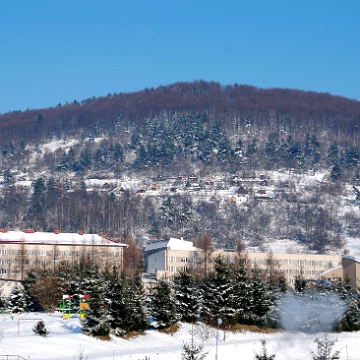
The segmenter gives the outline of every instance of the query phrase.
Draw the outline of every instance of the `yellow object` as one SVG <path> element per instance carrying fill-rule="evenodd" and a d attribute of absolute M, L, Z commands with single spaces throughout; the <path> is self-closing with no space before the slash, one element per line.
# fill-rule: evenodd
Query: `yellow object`
<path fill-rule="evenodd" d="M 63 319 L 67 319 L 70 318 L 70 314 L 68 314 L 64 313 L 63 315 Z"/>

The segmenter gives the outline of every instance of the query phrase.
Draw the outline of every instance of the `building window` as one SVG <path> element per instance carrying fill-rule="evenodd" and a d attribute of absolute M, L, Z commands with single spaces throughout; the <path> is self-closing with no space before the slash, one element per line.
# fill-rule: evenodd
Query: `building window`
<path fill-rule="evenodd" d="M 253 259 L 252 258 L 251 263 L 254 265 L 258 265 L 259 263 L 259 259 L 255 259 L 257 258 Z"/>
<path fill-rule="evenodd" d="M 200 263 L 199 258 L 195 257 L 193 257 L 192 262 L 194 263 L 198 263 L 199 261 Z"/>
<path fill-rule="evenodd" d="M 288 260 L 290 259 L 286 260 L 286 265 L 293 265 L 293 260 Z"/>
<path fill-rule="evenodd" d="M 12 262 L 12 264 L 17 265 L 19 264 L 19 259 L 13 259 Z"/>
<path fill-rule="evenodd" d="M 117 258 L 121 256 L 120 255 L 119 252 L 114 252 L 113 255 L 113 257 Z"/>
<path fill-rule="evenodd" d="M 20 272 L 20 270 L 18 268 L 14 268 L 10 271 L 15 274 L 21 273 Z"/>
<path fill-rule="evenodd" d="M 7 273 L 7 269 L 5 268 L 1 268 L 0 271 L 1 274 L 6 274 Z"/>
<path fill-rule="evenodd" d="M 76 251 L 75 254 L 77 257 L 81 257 L 82 256 L 82 252 L 80 251 Z"/>
<path fill-rule="evenodd" d="M 278 273 L 282 273 L 284 271 L 280 268 L 276 268 L 278 269 L 276 270 Z"/>
<path fill-rule="evenodd" d="M 316 270 L 309 270 L 309 274 L 312 275 L 314 275 L 315 277 L 316 273 Z"/>
<path fill-rule="evenodd" d="M 169 256 L 169 262 L 176 262 L 176 257 L 174 256 Z"/>
<path fill-rule="evenodd" d="M 181 267 L 181 271 L 186 272 L 188 270 L 187 267 Z"/>
<path fill-rule="evenodd" d="M 101 253 L 101 257 L 106 257 L 107 255 L 107 253 L 103 251 Z"/>
<path fill-rule="evenodd" d="M 45 259 L 41 259 L 38 261 L 39 265 L 44 266 L 46 266 L 46 260 Z"/>
<path fill-rule="evenodd" d="M 303 260 L 298 260 L 297 263 L 298 266 L 304 266 L 305 265 L 305 261 Z"/>
<path fill-rule="evenodd" d="M 38 255 L 41 256 L 46 256 L 46 250 L 38 250 Z"/>
<path fill-rule="evenodd" d="M 298 275 L 304 275 L 304 270 L 302 269 L 298 269 L 297 271 Z"/>
<path fill-rule="evenodd" d="M 170 272 L 176 272 L 176 267 L 174 266 L 170 266 L 169 269 Z"/>
<path fill-rule="evenodd" d="M 26 250 L 26 254 L 29 256 L 34 256 L 35 254 L 35 250 Z"/>
<path fill-rule="evenodd" d="M 331 263 L 331 267 L 337 267 L 338 266 L 338 262 L 335 261 L 331 261 L 330 265 Z"/>
<path fill-rule="evenodd" d="M 276 264 L 278 265 L 282 265 L 282 260 L 276 260 Z"/>
<path fill-rule="evenodd" d="M 153 258 L 153 264 L 156 264 L 157 260 L 156 258 Z"/>
<path fill-rule="evenodd" d="M 57 250 L 52 250 L 49 252 L 50 256 L 59 256 L 59 251 Z"/>
<path fill-rule="evenodd" d="M 20 250 L 16 249 L 12 249 L 12 255 L 20 255 Z"/>
<path fill-rule="evenodd" d="M 326 267 L 327 265 L 327 261 L 321 261 L 320 264 L 322 267 Z"/>
<path fill-rule="evenodd" d="M 0 258 L 0 264 L 7 264 L 7 259 L 5 258 Z"/>
<path fill-rule="evenodd" d="M 289 284 L 294 284 L 294 279 L 292 278 L 288 278 L 287 281 Z"/>
<path fill-rule="evenodd" d="M 7 250 L 5 249 L 0 249 L 0 255 L 6 255 L 7 254 Z"/>
<path fill-rule="evenodd" d="M 293 273 L 293 269 L 287 269 L 286 272 L 287 274 L 292 275 Z"/>
<path fill-rule="evenodd" d="M 67 250 L 64 251 L 64 256 L 68 257 L 72 256 L 72 252 Z"/>
<path fill-rule="evenodd" d="M 187 263 L 188 262 L 188 258 L 186 257 L 182 257 L 181 260 L 181 262 L 183 262 Z"/>
<path fill-rule="evenodd" d="M 316 266 L 316 261 L 312 260 L 311 260 L 307 262 L 310 264 L 308 265 L 312 266 Z"/>

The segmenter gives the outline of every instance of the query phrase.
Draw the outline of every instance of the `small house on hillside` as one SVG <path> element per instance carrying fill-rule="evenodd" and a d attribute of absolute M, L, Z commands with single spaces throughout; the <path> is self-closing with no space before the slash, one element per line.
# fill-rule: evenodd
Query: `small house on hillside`
<path fill-rule="evenodd" d="M 213 186 L 214 185 L 214 181 L 212 179 L 208 178 L 205 183 L 206 186 Z"/>
<path fill-rule="evenodd" d="M 198 176 L 194 173 L 188 177 L 189 181 L 192 183 L 197 183 L 198 181 Z"/>
<path fill-rule="evenodd" d="M 154 190 L 160 190 L 160 186 L 156 183 L 154 184 L 152 184 L 151 189 Z"/>
<path fill-rule="evenodd" d="M 265 189 L 256 189 L 254 195 L 255 198 L 260 199 L 269 199 L 267 200 L 275 199 L 276 197 L 276 193 L 275 195 L 274 191 L 269 190 Z"/>

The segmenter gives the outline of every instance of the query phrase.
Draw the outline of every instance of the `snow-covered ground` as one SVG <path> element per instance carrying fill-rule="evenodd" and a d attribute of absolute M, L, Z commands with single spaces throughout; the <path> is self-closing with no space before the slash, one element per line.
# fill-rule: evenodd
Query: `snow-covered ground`
<path fill-rule="evenodd" d="M 0 315 L 0 355 L 20 355 L 26 359 L 69 360 L 79 359 L 81 350 L 83 353 L 83 359 L 94 360 L 144 360 L 146 355 L 149 360 L 180 360 L 184 342 L 189 343 L 191 339 L 190 332 L 191 326 L 187 324 L 182 324 L 180 330 L 172 336 L 152 330 L 146 331 L 145 334 L 128 340 L 112 337 L 110 341 L 102 341 L 82 334 L 78 317 L 62 321 L 61 314 L 30 313 L 12 316 L 8 315 Z M 252 333 L 248 332 L 240 333 L 234 333 L 226 332 L 224 340 L 224 333 L 220 330 L 218 336 L 218 360 L 254 359 L 254 351 L 258 352 L 260 348 L 260 340 L 265 338 L 268 343 L 267 348 L 270 353 L 275 353 L 277 360 L 290 360 L 311 359 L 311 351 L 316 351 L 315 336 L 301 333 L 278 332 L 270 334 Z M 340 359 L 358 360 L 360 332 L 349 333 L 329 334 L 330 338 L 339 340 L 335 343 L 333 350 L 341 350 Z M 197 325 L 195 329 L 195 341 L 198 345 L 203 344 L 208 354 L 205 359 L 214 359 L 216 354 L 216 330 Z M 41 318 L 51 333 L 46 337 L 42 337 L 34 333 L 32 329 Z M 323 334 L 316 334 L 321 338 Z"/>

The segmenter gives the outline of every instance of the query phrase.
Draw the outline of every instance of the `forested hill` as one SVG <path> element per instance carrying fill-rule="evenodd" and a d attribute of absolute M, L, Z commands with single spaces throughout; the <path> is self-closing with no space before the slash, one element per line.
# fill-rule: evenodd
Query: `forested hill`
<path fill-rule="evenodd" d="M 217 120 L 221 122 L 223 128 L 232 131 L 237 131 L 250 126 L 252 131 L 269 133 L 280 130 L 297 138 L 309 133 L 323 134 L 337 140 L 356 140 L 359 134 L 360 116 L 360 102 L 328 94 L 286 89 L 261 89 L 244 85 L 230 85 L 224 86 L 214 82 L 197 81 L 190 83 L 177 83 L 132 93 L 120 93 L 98 98 L 90 98 L 80 101 L 76 100 L 50 108 L 24 111 L 15 111 L 0 115 L 0 145 L 9 140 L 14 141 L 36 142 L 45 141 L 55 136 L 60 137 L 77 135 L 82 131 L 85 135 L 96 134 L 100 126 L 102 131 L 111 133 L 120 119 L 127 127 L 143 126 L 147 120 L 165 113 L 169 117 L 176 113 L 185 113 L 206 116 L 210 121 Z"/>
<path fill-rule="evenodd" d="M 206 232 L 220 248 L 234 248 L 239 239 L 249 246 L 260 246 L 273 241 L 289 239 L 316 251 L 342 248 L 348 239 L 360 237 L 360 150 L 359 146 L 360 124 L 360 102 L 327 94 L 285 89 L 262 89 L 241 85 L 223 86 L 217 83 L 199 82 L 179 83 L 128 94 L 116 94 L 58 105 L 52 108 L 0 114 L 0 159 L 1 163 L 0 192 L 0 227 L 14 229 L 34 228 L 38 231 L 72 231 L 99 232 L 124 239 L 130 236 L 138 240 L 143 236 L 182 236 L 187 239 L 199 239 Z"/>

